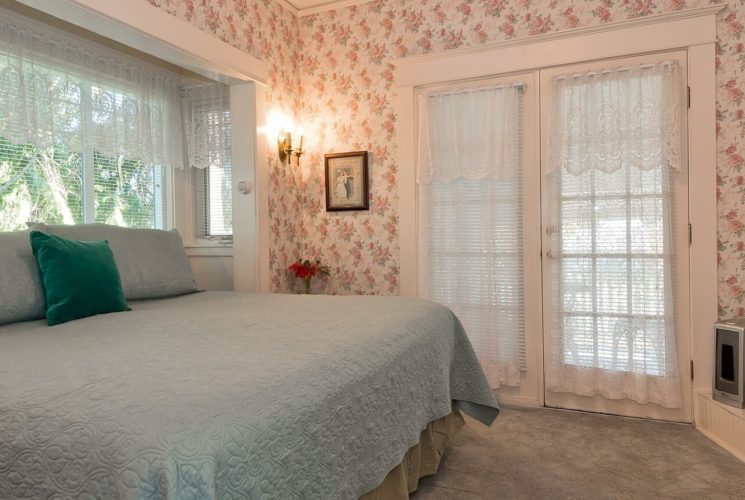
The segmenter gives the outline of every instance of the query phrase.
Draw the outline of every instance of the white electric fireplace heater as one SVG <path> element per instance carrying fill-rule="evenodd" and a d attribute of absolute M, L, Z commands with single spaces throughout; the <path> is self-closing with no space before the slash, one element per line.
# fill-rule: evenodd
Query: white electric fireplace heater
<path fill-rule="evenodd" d="M 735 318 L 716 324 L 714 329 L 715 337 L 715 367 L 713 396 L 716 401 L 741 408 L 745 407 L 745 389 L 743 377 L 744 345 L 743 338 L 745 334 L 745 318 Z"/>

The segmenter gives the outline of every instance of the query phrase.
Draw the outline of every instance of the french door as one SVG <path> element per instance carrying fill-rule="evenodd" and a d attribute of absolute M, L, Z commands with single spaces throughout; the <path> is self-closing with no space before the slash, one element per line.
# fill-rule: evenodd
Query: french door
<path fill-rule="evenodd" d="M 492 386 L 504 401 L 677 421 L 691 421 L 687 162 L 686 87 L 686 51 L 679 51 L 542 69 L 477 81 L 469 81 L 422 89 L 419 95 L 419 294 L 450 306 L 461 317 Z"/>
<path fill-rule="evenodd" d="M 686 52 L 673 52 L 540 70 L 541 128 L 544 397 L 547 406 L 678 421 L 691 421 L 690 340 L 688 309 L 688 204 L 686 140 Z"/>

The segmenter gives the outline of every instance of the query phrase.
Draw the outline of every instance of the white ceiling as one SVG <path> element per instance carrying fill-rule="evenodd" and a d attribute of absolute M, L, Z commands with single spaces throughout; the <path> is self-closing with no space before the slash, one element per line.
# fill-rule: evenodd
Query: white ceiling
<path fill-rule="evenodd" d="M 286 2 L 297 10 L 299 15 L 306 15 L 328 10 L 347 7 L 351 5 L 366 3 L 371 0 L 284 0 Z"/>

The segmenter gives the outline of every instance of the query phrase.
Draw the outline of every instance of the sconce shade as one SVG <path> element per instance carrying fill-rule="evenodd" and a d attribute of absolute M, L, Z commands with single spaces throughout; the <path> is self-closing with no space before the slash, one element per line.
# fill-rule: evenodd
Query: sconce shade
<path fill-rule="evenodd" d="M 279 158 L 282 162 L 286 161 L 292 151 L 292 142 L 291 133 L 287 132 L 283 129 L 279 131 L 278 142 L 278 154 Z"/>

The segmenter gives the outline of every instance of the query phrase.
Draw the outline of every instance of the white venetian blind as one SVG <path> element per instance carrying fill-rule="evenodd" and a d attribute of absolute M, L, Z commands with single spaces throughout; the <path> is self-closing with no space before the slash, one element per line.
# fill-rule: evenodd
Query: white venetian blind
<path fill-rule="evenodd" d="M 197 173 L 198 178 L 197 187 L 197 230 L 199 238 L 216 239 L 229 239 L 232 235 L 232 186 L 230 88 L 226 85 L 215 82 L 186 84 L 184 92 L 185 125 L 187 149 L 190 166 L 204 169 Z"/>
<path fill-rule="evenodd" d="M 420 97 L 420 148 L 418 173 L 419 189 L 419 295 L 449 306 L 462 322 L 492 386 L 519 385 L 520 371 L 525 370 L 525 317 L 523 271 L 522 208 L 522 83 L 515 83 L 426 93 Z"/>

